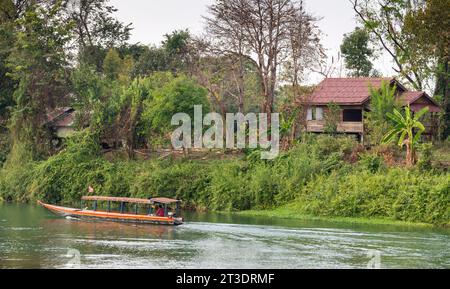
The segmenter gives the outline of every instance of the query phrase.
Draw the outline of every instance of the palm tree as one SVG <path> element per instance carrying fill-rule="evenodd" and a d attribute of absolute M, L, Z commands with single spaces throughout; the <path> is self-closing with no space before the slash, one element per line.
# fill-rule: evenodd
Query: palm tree
<path fill-rule="evenodd" d="M 407 166 L 413 166 L 416 160 L 415 155 L 415 147 L 425 129 L 424 125 L 419 121 L 429 110 L 428 106 L 416 114 L 414 116 L 409 106 L 405 108 L 405 115 L 401 115 L 403 114 L 395 108 L 393 113 L 387 113 L 387 117 L 392 121 L 395 127 L 385 135 L 383 139 L 383 143 L 391 143 L 398 140 L 398 145 L 401 147 L 406 146 L 407 152 L 406 160 Z"/>

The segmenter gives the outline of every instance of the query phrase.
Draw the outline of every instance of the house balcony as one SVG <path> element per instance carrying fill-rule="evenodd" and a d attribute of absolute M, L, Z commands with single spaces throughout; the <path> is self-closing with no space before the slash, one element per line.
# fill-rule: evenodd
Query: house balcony
<path fill-rule="evenodd" d="M 340 122 L 338 125 L 337 130 L 339 133 L 343 133 L 360 134 L 364 133 L 364 126 L 363 122 Z M 325 132 L 325 121 L 308 121 L 307 124 L 307 131 L 313 133 L 321 133 Z"/>

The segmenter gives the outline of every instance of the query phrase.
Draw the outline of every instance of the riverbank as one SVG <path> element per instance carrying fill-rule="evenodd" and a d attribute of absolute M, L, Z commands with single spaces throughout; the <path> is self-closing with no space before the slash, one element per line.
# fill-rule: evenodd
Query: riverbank
<path fill-rule="evenodd" d="M 296 212 L 289 209 L 289 206 L 285 206 L 271 210 L 253 210 L 238 212 L 236 214 L 241 216 L 254 217 L 261 217 L 274 218 L 287 220 L 318 221 L 332 223 L 366 225 L 380 225 L 397 226 L 417 228 L 441 228 L 450 229 L 450 223 L 438 226 L 431 224 L 416 222 L 401 221 L 392 219 L 382 218 L 373 218 L 351 217 L 329 217 L 305 215 Z"/>
<path fill-rule="evenodd" d="M 242 159 L 218 160 L 193 160 L 187 159 L 135 161 L 107 159 L 98 151 L 98 145 L 87 135 L 80 135 L 78 139 L 71 140 L 64 151 L 43 161 L 35 162 L 24 162 L 19 165 L 6 165 L 0 172 L 0 197 L 18 202 L 33 202 L 41 200 L 49 203 L 67 205 L 78 204 L 82 196 L 88 194 L 88 186 L 94 188 L 95 192 L 90 194 L 108 196 L 146 198 L 153 196 L 177 198 L 183 200 L 185 208 L 197 210 L 239 212 L 252 210 L 266 212 L 273 215 L 322 218 L 351 218 L 366 222 L 376 222 L 390 220 L 411 223 L 421 223 L 443 226 L 448 224 L 450 219 L 450 173 L 436 169 L 423 166 L 411 169 L 388 165 L 383 156 L 373 153 L 354 153 L 358 146 L 356 142 L 348 138 L 318 137 L 299 144 L 273 161 L 261 160 L 259 151 L 250 152 Z"/>

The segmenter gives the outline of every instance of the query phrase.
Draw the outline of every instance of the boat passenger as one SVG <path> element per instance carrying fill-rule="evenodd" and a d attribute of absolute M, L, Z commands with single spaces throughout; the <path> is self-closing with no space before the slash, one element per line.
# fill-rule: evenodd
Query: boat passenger
<path fill-rule="evenodd" d="M 160 204 L 156 213 L 156 216 L 160 217 L 164 217 L 165 216 L 165 212 L 162 206 Z"/>

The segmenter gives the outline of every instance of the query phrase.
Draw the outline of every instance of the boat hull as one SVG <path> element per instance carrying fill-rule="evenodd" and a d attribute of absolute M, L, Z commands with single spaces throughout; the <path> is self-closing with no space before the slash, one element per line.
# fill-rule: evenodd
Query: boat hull
<path fill-rule="evenodd" d="M 146 215 L 126 214 L 98 211 L 87 210 L 83 210 L 58 206 L 51 205 L 43 203 L 39 201 L 38 204 L 53 213 L 60 216 L 65 217 L 69 217 L 79 219 L 97 220 L 100 221 L 113 222 L 130 223 L 137 224 L 160 225 L 176 226 L 184 224 L 182 218 L 159 217 Z"/>

